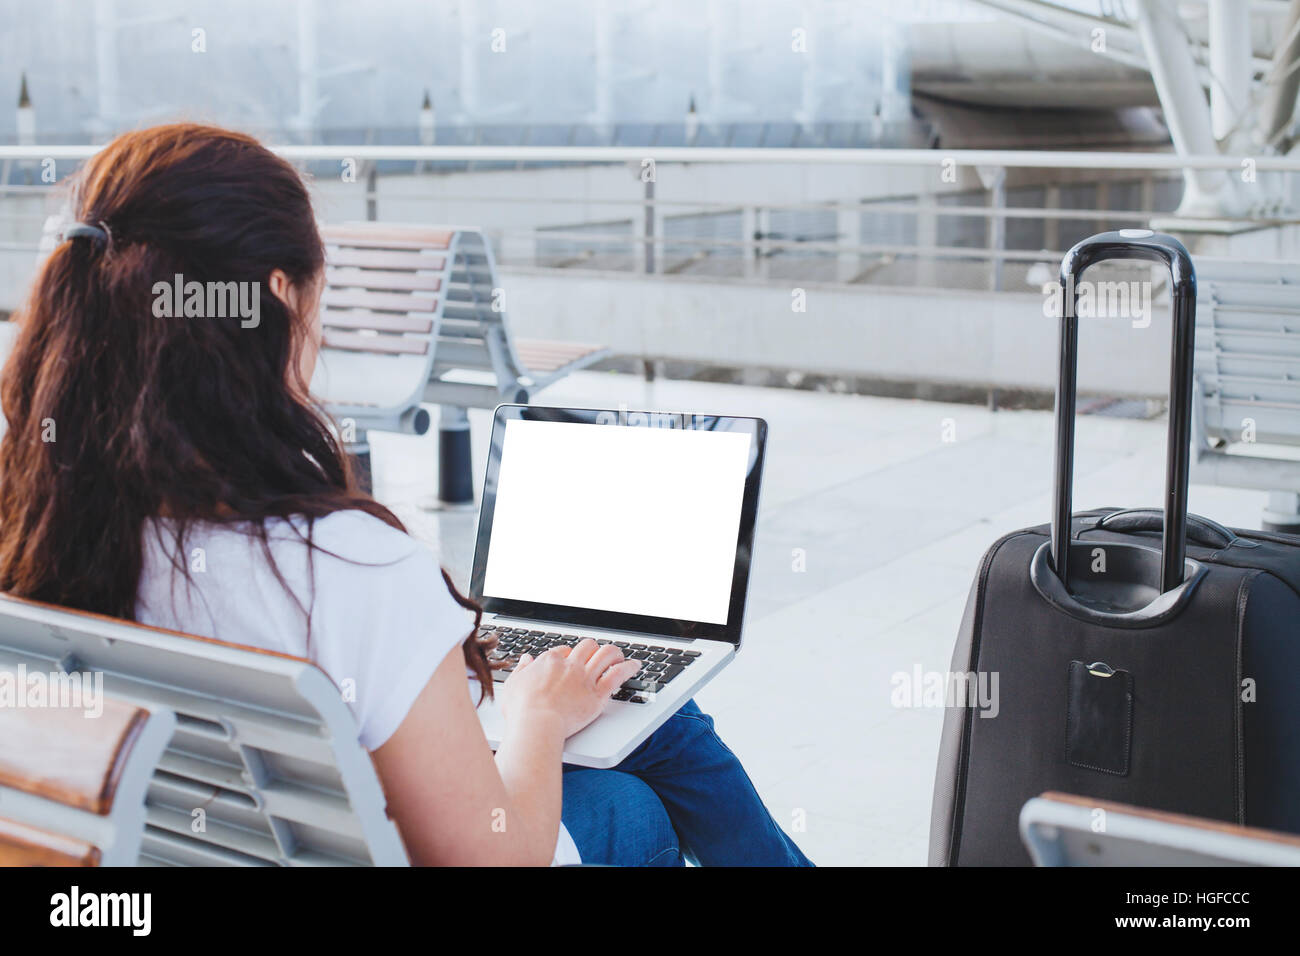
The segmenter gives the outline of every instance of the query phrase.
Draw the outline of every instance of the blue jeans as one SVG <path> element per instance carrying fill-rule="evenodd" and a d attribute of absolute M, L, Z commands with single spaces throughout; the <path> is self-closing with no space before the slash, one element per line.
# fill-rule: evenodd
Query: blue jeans
<path fill-rule="evenodd" d="M 770 816 L 739 761 L 715 733 L 712 717 L 703 714 L 692 699 L 613 770 L 564 766 L 562 819 L 586 863 L 634 866 L 682 866 L 687 858 L 696 865 L 767 866 L 809 866 L 813 865 Z"/>

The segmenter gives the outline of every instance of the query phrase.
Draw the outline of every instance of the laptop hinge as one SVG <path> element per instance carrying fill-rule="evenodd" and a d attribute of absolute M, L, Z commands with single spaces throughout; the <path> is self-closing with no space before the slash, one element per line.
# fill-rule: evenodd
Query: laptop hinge
<path fill-rule="evenodd" d="M 542 622 L 500 614 L 492 614 L 491 621 L 503 620 L 521 626 L 531 626 L 540 629 L 563 631 L 567 628 L 580 628 L 584 630 L 595 631 L 626 638 L 630 641 L 635 641 L 639 639 L 665 639 L 689 643 L 693 643 L 699 638 L 664 634 L 660 635 L 636 632 L 590 625 L 573 625 L 554 622 Z"/>

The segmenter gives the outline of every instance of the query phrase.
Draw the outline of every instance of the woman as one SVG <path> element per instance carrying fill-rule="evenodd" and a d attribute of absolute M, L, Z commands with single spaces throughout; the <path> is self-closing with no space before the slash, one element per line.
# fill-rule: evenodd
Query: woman
<path fill-rule="evenodd" d="M 319 347 L 323 252 L 308 194 L 294 169 L 248 137 L 206 126 L 171 125 L 123 135 L 88 162 L 76 179 L 71 206 L 76 221 L 42 266 L 19 318 L 20 330 L 0 391 L 9 428 L 0 445 L 0 588 L 11 594 L 311 658 L 340 686 L 354 714 L 414 864 L 541 864 L 576 860 L 560 812 L 587 862 L 674 864 L 691 855 L 704 863 L 805 864 L 806 860 L 768 815 L 743 770 L 692 703 L 614 771 L 561 770 L 562 741 L 597 716 L 612 692 L 637 669 L 616 648 L 587 641 L 524 661 L 503 686 L 508 731 L 494 758 L 477 721 L 466 672 L 489 694 L 493 687 L 474 609 L 389 510 L 357 490 L 328 421 L 307 395 Z M 173 296 L 178 286 L 217 291 L 178 311 Z"/>

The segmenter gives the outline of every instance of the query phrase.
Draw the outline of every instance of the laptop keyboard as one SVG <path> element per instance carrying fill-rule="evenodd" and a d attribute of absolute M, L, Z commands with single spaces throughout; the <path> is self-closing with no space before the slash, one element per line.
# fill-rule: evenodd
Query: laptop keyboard
<path fill-rule="evenodd" d="M 640 672 L 622 685 L 613 696 L 614 700 L 639 704 L 647 703 L 701 656 L 700 651 L 618 640 L 596 639 L 599 645 L 612 644 L 622 651 L 626 659 L 640 661 L 642 665 Z M 497 647 L 487 654 L 490 662 L 505 661 L 507 666 L 493 671 L 493 681 L 500 682 L 506 679 L 525 652 L 535 657 L 551 648 L 562 645 L 573 647 L 585 638 L 577 636 L 520 627 L 485 625 L 480 628 L 480 636 L 497 638 Z"/>

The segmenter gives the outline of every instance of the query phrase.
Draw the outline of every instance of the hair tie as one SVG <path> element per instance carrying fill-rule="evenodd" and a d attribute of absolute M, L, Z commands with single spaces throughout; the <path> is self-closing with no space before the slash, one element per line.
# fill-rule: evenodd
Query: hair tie
<path fill-rule="evenodd" d="M 62 230 L 62 239 L 67 240 L 79 238 L 90 238 L 97 248 L 105 247 L 111 243 L 111 233 L 105 223 L 94 224 L 78 222 Z"/>

